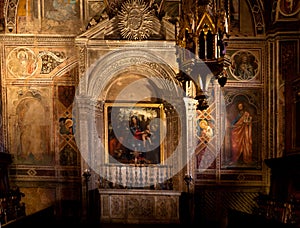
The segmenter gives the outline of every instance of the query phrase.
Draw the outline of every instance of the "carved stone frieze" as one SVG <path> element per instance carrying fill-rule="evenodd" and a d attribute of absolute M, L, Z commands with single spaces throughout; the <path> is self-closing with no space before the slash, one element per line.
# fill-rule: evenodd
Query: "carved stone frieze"
<path fill-rule="evenodd" d="M 101 213 L 100 220 L 103 222 L 116 222 L 142 224 L 149 224 L 170 223 L 174 224 L 180 222 L 179 213 L 179 198 L 181 193 L 174 191 L 164 191 L 142 190 L 124 190 L 113 189 L 111 190 L 99 190 L 100 195 L 100 199 Z"/>
<path fill-rule="evenodd" d="M 154 218 L 155 210 L 153 202 L 155 201 L 155 197 L 147 196 L 149 197 L 139 197 L 131 196 L 126 198 L 127 203 L 128 207 L 128 217 L 133 219 L 145 217 L 146 218 Z"/>
<path fill-rule="evenodd" d="M 110 208 L 111 216 L 114 218 L 121 218 L 125 216 L 125 206 L 124 197 L 119 195 L 112 195 L 110 199 Z"/>
<path fill-rule="evenodd" d="M 83 45 L 78 45 L 76 46 L 79 54 L 79 74 L 80 76 L 84 74 L 86 69 L 86 65 L 84 64 L 86 64 L 85 59 L 87 55 L 86 51 L 87 51 L 85 46 Z"/>

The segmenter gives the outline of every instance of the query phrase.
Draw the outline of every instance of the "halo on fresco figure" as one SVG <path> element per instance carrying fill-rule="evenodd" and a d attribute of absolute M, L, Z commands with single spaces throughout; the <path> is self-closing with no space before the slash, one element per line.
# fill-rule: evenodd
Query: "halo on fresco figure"
<path fill-rule="evenodd" d="M 8 55 L 7 60 L 7 66 L 8 70 L 14 77 L 19 78 L 27 78 L 33 75 L 34 75 L 37 70 L 38 66 L 38 59 L 36 55 L 30 48 L 24 47 L 17 47 L 12 50 Z"/>

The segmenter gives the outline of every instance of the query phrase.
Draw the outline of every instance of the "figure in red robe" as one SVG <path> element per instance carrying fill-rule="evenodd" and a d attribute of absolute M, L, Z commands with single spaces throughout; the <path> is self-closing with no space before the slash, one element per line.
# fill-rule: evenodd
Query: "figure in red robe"
<path fill-rule="evenodd" d="M 238 115 L 232 123 L 231 128 L 232 128 L 231 133 L 231 142 L 232 158 L 232 162 L 242 161 L 247 164 L 251 163 L 252 161 L 252 117 L 249 112 L 245 111 L 243 103 L 238 103 L 238 107 L 239 113 Z"/>

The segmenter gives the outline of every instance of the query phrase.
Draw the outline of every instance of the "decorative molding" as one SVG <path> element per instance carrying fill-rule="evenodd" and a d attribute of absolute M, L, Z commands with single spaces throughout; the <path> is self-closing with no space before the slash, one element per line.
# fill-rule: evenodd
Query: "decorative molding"
<path fill-rule="evenodd" d="M 175 78 L 175 72 L 164 60 L 159 58 L 155 53 L 141 49 L 125 48 L 124 50 L 118 51 L 113 51 L 95 63 L 93 67 L 87 72 L 86 77 L 88 78 L 85 82 L 88 84 L 84 85 L 80 85 L 86 87 L 86 93 L 90 96 L 97 100 L 101 94 L 104 95 L 103 93 L 106 87 L 113 77 L 120 74 L 124 72 L 133 72 L 134 74 L 141 75 L 152 80 L 155 78 L 155 83 L 159 85 L 164 92 L 169 91 L 173 94 L 180 93 L 178 90 L 179 82 Z"/>

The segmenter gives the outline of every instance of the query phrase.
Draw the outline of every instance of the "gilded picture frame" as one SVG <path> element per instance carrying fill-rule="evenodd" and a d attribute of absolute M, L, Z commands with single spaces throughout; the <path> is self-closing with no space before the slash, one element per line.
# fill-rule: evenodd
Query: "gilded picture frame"
<path fill-rule="evenodd" d="M 164 148 L 163 144 L 164 128 L 164 113 L 162 104 L 148 103 L 104 103 L 105 149 L 105 160 L 107 164 L 117 164 L 150 165 L 162 164 L 164 159 Z"/>

